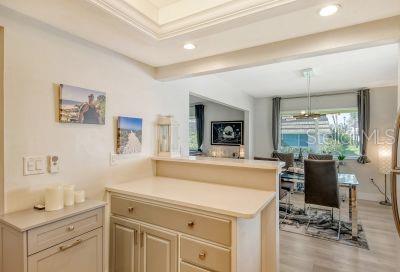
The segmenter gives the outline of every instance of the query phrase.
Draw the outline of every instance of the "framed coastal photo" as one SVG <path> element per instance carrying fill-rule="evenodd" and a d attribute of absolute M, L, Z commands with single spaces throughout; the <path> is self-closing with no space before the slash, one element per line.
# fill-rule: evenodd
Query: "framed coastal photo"
<path fill-rule="evenodd" d="M 211 145 L 219 145 L 238 146 L 243 144 L 243 129 L 244 121 L 211 121 Z"/>
<path fill-rule="evenodd" d="M 59 121 L 63 123 L 71 123 L 94 124 L 105 125 L 106 93 L 82 88 L 64 84 L 60 84 L 59 117 Z"/>
<path fill-rule="evenodd" d="M 118 154 L 126 154 L 137 153 L 141 152 L 142 148 L 142 123 L 143 123 L 141 118 L 123 117 L 118 117 L 117 134 L 117 150 L 116 150 Z"/>

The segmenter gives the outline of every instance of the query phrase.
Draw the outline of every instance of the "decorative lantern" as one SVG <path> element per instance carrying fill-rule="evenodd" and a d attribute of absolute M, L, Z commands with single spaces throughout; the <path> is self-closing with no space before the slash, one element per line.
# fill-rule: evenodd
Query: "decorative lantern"
<path fill-rule="evenodd" d="M 179 132 L 179 123 L 175 122 L 172 116 L 160 116 L 158 120 L 157 129 L 158 156 L 169 157 L 176 157 L 180 156 Z"/>

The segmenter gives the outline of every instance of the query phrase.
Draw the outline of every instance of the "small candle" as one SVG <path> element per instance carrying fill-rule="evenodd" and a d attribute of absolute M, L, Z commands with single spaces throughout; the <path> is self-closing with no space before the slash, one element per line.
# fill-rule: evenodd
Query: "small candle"
<path fill-rule="evenodd" d="M 67 206 L 73 206 L 74 204 L 74 192 L 75 186 L 73 185 L 64 185 L 64 205 Z"/>
<path fill-rule="evenodd" d="M 59 185 L 55 185 L 57 186 L 53 186 L 46 188 L 45 195 L 45 210 L 48 211 L 53 211 L 62 209 L 64 206 L 63 190 L 63 186 Z"/>
<path fill-rule="evenodd" d="M 80 191 L 75 191 L 75 203 L 81 203 L 85 202 L 85 191 L 83 190 L 78 190 Z"/>

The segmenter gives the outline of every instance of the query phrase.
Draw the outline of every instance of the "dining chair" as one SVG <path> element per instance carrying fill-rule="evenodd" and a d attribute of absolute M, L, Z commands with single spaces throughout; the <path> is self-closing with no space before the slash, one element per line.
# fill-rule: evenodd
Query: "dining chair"
<path fill-rule="evenodd" d="M 304 162 L 304 173 L 305 213 L 307 213 L 306 206 L 308 204 L 308 208 L 312 205 L 318 205 L 332 208 L 331 209 L 332 224 L 333 222 L 333 209 L 335 208 L 339 210 L 338 235 L 336 240 L 340 240 L 341 221 L 340 208 L 340 202 L 337 171 L 335 160 L 314 160 L 306 159 Z M 311 219 L 310 219 L 305 230 L 308 230 Z"/>
<path fill-rule="evenodd" d="M 276 158 L 280 160 L 281 161 L 285 162 L 285 164 L 284 168 L 287 169 L 294 166 L 294 153 L 286 153 L 274 152 L 273 154 L 273 158 Z"/>
<path fill-rule="evenodd" d="M 317 154 L 312 153 L 308 154 L 308 159 L 313 160 L 333 160 L 333 155 L 329 154 Z"/>
<path fill-rule="evenodd" d="M 293 194 L 294 190 L 294 182 L 290 181 L 288 181 L 282 180 L 280 177 L 279 182 L 280 182 L 279 191 L 279 200 L 281 200 L 285 197 L 287 196 L 286 201 L 286 213 L 290 210 L 291 204 L 291 195 Z M 254 160 L 273 161 L 279 161 L 279 159 L 278 158 L 260 157 L 255 156 L 254 159 Z"/>

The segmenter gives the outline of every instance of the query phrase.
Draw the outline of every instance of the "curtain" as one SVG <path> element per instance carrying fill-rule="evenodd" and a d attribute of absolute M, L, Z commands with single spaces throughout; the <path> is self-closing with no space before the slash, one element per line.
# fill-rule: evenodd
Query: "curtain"
<path fill-rule="evenodd" d="M 195 115 L 196 121 L 197 137 L 198 151 L 202 152 L 202 148 L 204 135 L 204 105 L 198 104 L 200 105 L 195 105 Z"/>
<path fill-rule="evenodd" d="M 273 154 L 274 154 L 278 151 L 279 147 L 280 135 L 280 120 L 281 122 L 280 114 L 281 98 L 279 97 L 274 97 L 272 100 L 273 105 L 272 110 L 272 133 L 273 147 L 274 149 Z"/>
<path fill-rule="evenodd" d="M 359 136 L 361 156 L 356 160 L 361 164 L 365 164 L 370 162 L 367 156 L 367 140 L 369 135 L 370 117 L 370 93 L 369 89 L 358 90 L 357 95 L 358 116 Z"/>

